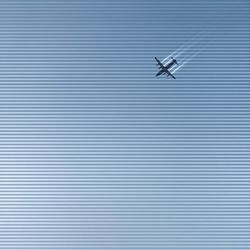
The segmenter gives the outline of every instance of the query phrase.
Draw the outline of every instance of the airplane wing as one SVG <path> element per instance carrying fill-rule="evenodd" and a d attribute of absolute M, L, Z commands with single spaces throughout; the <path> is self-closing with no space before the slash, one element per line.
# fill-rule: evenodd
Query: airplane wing
<path fill-rule="evenodd" d="M 172 78 L 176 79 L 176 77 L 168 71 L 167 75 L 168 74 L 167 76 L 171 76 Z"/>
<path fill-rule="evenodd" d="M 164 69 L 165 67 L 164 66 L 156 56 L 155 59 L 157 62 L 157 66 L 158 64 L 159 68 Z"/>
<path fill-rule="evenodd" d="M 165 73 L 167 77 L 170 76 L 175 79 L 177 79 L 175 77 L 168 69 L 164 68 L 163 71 L 164 71 L 164 75 Z"/>

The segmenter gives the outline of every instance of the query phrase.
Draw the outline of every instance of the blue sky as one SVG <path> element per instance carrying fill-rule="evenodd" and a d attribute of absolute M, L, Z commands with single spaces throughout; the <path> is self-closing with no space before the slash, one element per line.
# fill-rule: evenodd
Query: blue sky
<path fill-rule="evenodd" d="M 249 51 L 249 1 L 206 1 L 202 0 L 152 1 L 105 1 L 28 1 L 0 1 L 0 178 L 0 246 L 4 249 L 20 250 L 77 249 L 114 249 L 118 250 L 133 249 L 177 250 L 196 249 L 238 250 L 249 249 L 249 124 L 249 89 Z M 185 60 L 200 52 L 175 73 L 176 80 L 165 77 L 154 78 L 157 71 L 153 57 L 164 58 L 180 47 L 189 43 L 193 38 L 196 42 L 176 58 L 180 61 Z"/>

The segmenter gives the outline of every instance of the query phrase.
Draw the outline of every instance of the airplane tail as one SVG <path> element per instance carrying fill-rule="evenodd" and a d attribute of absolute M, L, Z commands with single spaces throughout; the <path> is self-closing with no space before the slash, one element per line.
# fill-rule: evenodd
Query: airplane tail
<path fill-rule="evenodd" d="M 172 57 L 171 58 L 175 64 L 179 65 L 176 59 Z"/>

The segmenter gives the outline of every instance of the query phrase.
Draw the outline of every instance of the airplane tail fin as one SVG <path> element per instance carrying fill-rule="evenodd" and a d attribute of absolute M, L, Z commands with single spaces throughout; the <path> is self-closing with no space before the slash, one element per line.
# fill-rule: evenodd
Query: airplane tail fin
<path fill-rule="evenodd" d="M 177 61 L 174 57 L 171 57 L 171 58 L 175 64 L 179 65 Z"/>

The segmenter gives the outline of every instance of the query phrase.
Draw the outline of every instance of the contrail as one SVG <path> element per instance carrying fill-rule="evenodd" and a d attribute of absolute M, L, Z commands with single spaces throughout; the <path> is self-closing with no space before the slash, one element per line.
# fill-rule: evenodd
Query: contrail
<path fill-rule="evenodd" d="M 172 73 L 174 73 L 180 69 L 186 64 L 189 62 L 203 51 L 210 45 L 208 43 L 206 46 L 201 48 L 198 50 L 193 54 L 189 56 L 187 56 L 180 61 L 180 65 L 171 72 Z"/>
<path fill-rule="evenodd" d="M 184 66 L 184 64 L 182 64 L 180 65 L 171 72 L 173 74 L 174 73 Z"/>
<path fill-rule="evenodd" d="M 202 53 L 200 52 L 204 50 L 202 49 L 201 49 L 189 57 L 185 60 L 183 60 L 181 64 L 176 68 L 174 69 L 172 73 L 174 73 L 180 69 L 186 64 L 189 62 L 199 54 Z"/>
<path fill-rule="evenodd" d="M 204 38 L 210 34 L 211 30 L 209 31 L 206 30 L 198 33 L 190 40 L 186 42 L 174 51 L 168 56 L 162 60 L 162 64 L 165 66 L 172 62 L 171 56 L 178 60 L 179 65 L 174 65 L 168 70 L 172 73 L 174 73 L 180 69 L 198 55 L 206 48 L 210 45 L 212 44 L 206 40 L 208 39 L 205 40 L 206 45 L 205 43 L 204 45 Z M 202 47 L 197 49 L 196 50 L 197 45 L 201 43 L 202 40 Z M 209 41 L 212 38 L 210 37 Z M 177 57 L 181 57 L 180 59 Z M 184 56 L 181 55 L 185 54 L 184 55 Z"/>
<path fill-rule="evenodd" d="M 188 41 L 184 44 L 178 48 L 167 57 L 162 60 L 162 61 L 163 64 L 168 63 L 166 61 L 170 60 L 171 57 L 178 57 L 184 53 L 186 51 L 192 47 L 196 44 L 203 38 L 205 34 L 204 35 L 204 31 L 202 32 L 201 32 L 196 35 L 192 39 Z"/>
<path fill-rule="evenodd" d="M 167 64 L 171 57 L 173 57 L 177 58 L 181 56 L 181 55 L 185 53 L 194 46 L 198 44 L 200 42 L 212 31 L 216 29 L 216 27 L 215 26 L 212 30 L 208 30 L 208 29 L 202 31 L 197 34 L 190 40 L 186 42 L 178 48 L 167 57 L 162 60 L 162 62 L 165 66 Z"/>
<path fill-rule="evenodd" d="M 181 53 L 182 51 L 186 50 L 192 46 L 197 39 L 198 34 L 197 36 L 196 34 L 196 36 L 189 41 L 188 41 L 184 44 L 182 45 L 173 52 L 171 53 L 172 54 L 162 60 L 162 62 L 166 62 L 164 61 L 171 59 L 169 58 L 177 55 Z"/>
<path fill-rule="evenodd" d="M 194 41 L 183 49 L 179 51 L 177 51 L 179 52 L 175 54 L 175 58 L 176 56 L 177 58 L 183 54 L 185 52 L 194 46 L 198 44 L 196 43 L 199 43 L 203 37 L 200 37 Z"/>

